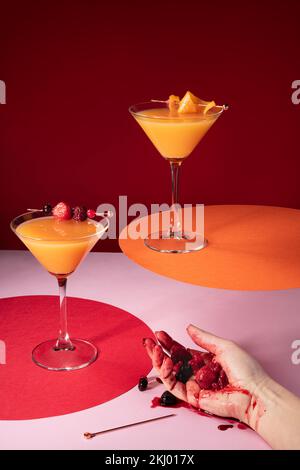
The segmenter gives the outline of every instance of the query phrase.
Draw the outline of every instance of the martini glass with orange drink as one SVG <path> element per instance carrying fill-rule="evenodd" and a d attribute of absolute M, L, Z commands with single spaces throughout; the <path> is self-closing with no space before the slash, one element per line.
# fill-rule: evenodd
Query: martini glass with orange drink
<path fill-rule="evenodd" d="M 105 213 L 100 221 L 95 220 L 96 213 L 92 210 L 87 211 L 84 207 L 77 207 L 72 210 L 65 202 L 56 205 L 53 209 L 47 204 L 44 210 L 32 210 L 15 218 L 11 223 L 11 228 L 29 250 L 46 270 L 57 279 L 59 287 L 60 311 L 60 326 L 58 338 L 46 341 L 35 347 L 32 353 L 33 361 L 38 365 L 49 370 L 59 371 L 80 369 L 87 366 L 96 360 L 98 353 L 96 346 L 83 339 L 71 339 L 68 332 L 67 321 L 67 310 L 66 295 L 67 279 L 76 269 L 81 262 L 107 230 L 109 226 L 109 217 Z"/>
<path fill-rule="evenodd" d="M 147 247 L 160 252 L 173 253 L 183 253 L 203 249 L 206 245 L 204 235 L 185 231 L 182 226 L 181 211 L 179 204 L 179 176 L 181 164 L 191 153 L 227 107 L 226 105 L 220 106 L 216 105 L 214 101 L 205 101 L 197 97 L 188 91 L 181 100 L 177 96 L 171 95 L 167 101 L 154 100 L 130 106 L 129 110 L 132 115 L 161 155 L 170 163 L 172 182 L 172 205 L 170 213 L 170 226 L 166 229 L 148 235 L 144 242 Z"/>

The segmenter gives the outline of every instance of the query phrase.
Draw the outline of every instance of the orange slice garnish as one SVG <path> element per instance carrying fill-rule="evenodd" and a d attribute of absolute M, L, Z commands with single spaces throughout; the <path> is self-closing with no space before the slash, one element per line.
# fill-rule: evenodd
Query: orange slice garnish
<path fill-rule="evenodd" d="M 180 100 L 179 96 L 174 95 L 170 95 L 168 100 L 168 104 L 170 112 L 173 113 L 177 112 L 179 106 Z"/>
<path fill-rule="evenodd" d="M 206 105 L 203 111 L 204 116 L 211 108 L 212 108 L 216 106 L 216 105 L 215 101 L 211 101 L 209 102 L 204 102 L 203 104 L 207 103 L 206 104 Z"/>
<path fill-rule="evenodd" d="M 198 112 L 198 109 L 199 99 L 194 95 L 190 92 L 188 90 L 182 99 L 179 104 L 178 112 L 179 114 L 192 113 Z"/>
<path fill-rule="evenodd" d="M 188 90 L 182 99 L 179 104 L 178 111 L 179 114 L 203 112 L 203 114 L 205 114 L 212 108 L 216 105 L 214 101 L 205 101 L 197 97 L 189 91 Z M 199 105 L 203 105 L 200 108 Z"/>

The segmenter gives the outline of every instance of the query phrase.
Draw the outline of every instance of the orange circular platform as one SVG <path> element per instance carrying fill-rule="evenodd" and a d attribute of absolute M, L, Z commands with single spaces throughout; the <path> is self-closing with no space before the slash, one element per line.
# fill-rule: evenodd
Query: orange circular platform
<path fill-rule="evenodd" d="M 195 253 L 173 254 L 155 252 L 144 245 L 144 241 L 140 238 L 136 240 L 126 238 L 127 231 L 129 226 L 124 229 L 120 235 L 119 243 L 122 250 L 130 259 L 145 268 L 162 275 L 184 282 L 207 287 L 237 290 L 274 290 L 300 287 L 300 210 L 268 206 L 238 205 L 219 205 L 217 206 L 205 206 L 205 236 L 208 240 L 208 246 L 204 249 Z M 137 224 L 136 220 L 130 224 Z"/>

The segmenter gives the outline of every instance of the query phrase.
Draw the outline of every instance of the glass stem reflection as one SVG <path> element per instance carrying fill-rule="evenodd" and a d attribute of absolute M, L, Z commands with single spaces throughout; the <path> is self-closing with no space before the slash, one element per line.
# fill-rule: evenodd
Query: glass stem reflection
<path fill-rule="evenodd" d="M 172 186 L 172 201 L 171 216 L 170 237 L 177 237 L 181 238 L 182 234 L 182 230 L 180 216 L 181 212 L 179 204 L 179 177 L 181 162 L 177 162 L 171 161 L 170 164 L 171 168 Z"/>
<path fill-rule="evenodd" d="M 74 348 L 69 336 L 67 328 L 67 300 L 66 295 L 67 277 L 57 277 L 59 288 L 60 312 L 60 329 L 58 338 L 55 346 L 55 350 L 73 350 Z"/>

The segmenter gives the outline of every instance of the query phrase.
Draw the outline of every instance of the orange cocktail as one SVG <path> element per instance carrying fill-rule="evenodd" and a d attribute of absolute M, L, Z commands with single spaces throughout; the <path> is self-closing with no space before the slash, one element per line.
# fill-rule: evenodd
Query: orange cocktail
<path fill-rule="evenodd" d="M 24 222 L 16 228 L 16 232 L 19 237 L 36 258 L 51 274 L 60 275 L 68 275 L 72 273 L 90 250 L 91 250 L 102 234 L 97 223 L 88 219 L 82 222 L 78 222 L 72 219 L 68 220 L 59 220 L 53 216 L 33 219 Z"/>
<path fill-rule="evenodd" d="M 181 221 L 181 209 L 178 203 L 179 173 L 181 164 L 192 152 L 227 107 L 226 105 L 217 106 L 214 101 L 205 101 L 197 97 L 188 91 L 180 101 L 178 96 L 172 95 L 166 101 L 153 100 L 131 106 L 129 110 L 132 115 L 161 155 L 170 163 L 172 180 L 172 202 L 169 227 L 149 234 L 144 241 L 146 246 L 156 251 L 167 253 L 184 253 L 199 250 L 205 247 L 207 242 L 204 238 L 204 233 L 194 233 L 184 230 Z"/>
<path fill-rule="evenodd" d="M 153 107 L 136 113 L 134 117 L 161 155 L 169 161 L 182 161 L 187 158 L 214 123 L 217 117 L 212 110 L 204 115 L 202 109 L 195 113 L 172 115 L 167 107 L 157 108 Z"/>
<path fill-rule="evenodd" d="M 68 276 L 75 271 L 79 264 L 108 229 L 109 225 L 108 215 L 102 214 L 97 214 L 94 210 L 79 206 L 72 208 L 63 201 L 53 207 L 46 203 L 42 209 L 34 209 L 15 218 L 11 223 L 11 228 L 45 269 L 57 278 L 59 289 L 60 319 L 60 326 L 58 338 L 45 341 L 36 346 L 32 353 L 33 361 L 38 365 L 48 370 L 65 371 L 80 369 L 87 366 L 97 359 L 98 353 L 97 347 L 87 340 L 70 338 L 67 323 L 67 308 L 66 289 Z M 99 221 L 94 220 L 95 216 L 104 218 Z"/>

